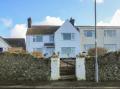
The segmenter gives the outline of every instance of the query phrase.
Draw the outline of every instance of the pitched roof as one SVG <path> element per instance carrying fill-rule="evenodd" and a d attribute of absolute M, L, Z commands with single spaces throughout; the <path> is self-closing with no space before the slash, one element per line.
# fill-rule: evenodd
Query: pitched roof
<path fill-rule="evenodd" d="M 50 34 L 54 34 L 54 32 L 61 26 L 56 26 L 46 25 L 42 25 L 34 26 L 34 25 L 30 28 L 28 28 L 26 35 L 34 35 L 45 34 L 43 35 Z M 120 29 L 120 26 L 97 26 L 97 29 L 112 29 L 110 28 L 114 29 L 112 28 L 116 29 Z M 78 32 L 80 28 L 83 29 L 85 28 L 94 29 L 95 26 L 75 26 L 75 27 L 77 30 Z"/>
<path fill-rule="evenodd" d="M 24 50 L 26 48 L 25 41 L 25 39 L 23 38 L 2 38 L 12 47 L 22 47 Z"/>
<path fill-rule="evenodd" d="M 26 35 L 31 35 L 44 34 L 44 35 L 47 34 L 52 34 L 61 26 L 53 26 L 45 25 L 42 25 L 38 26 L 32 26 L 32 27 L 27 29 L 27 31 Z"/>
<path fill-rule="evenodd" d="M 97 26 L 98 31 L 100 29 L 120 29 L 120 26 Z M 85 29 L 84 28 L 94 29 L 96 27 L 94 26 L 75 26 L 77 27 Z"/>

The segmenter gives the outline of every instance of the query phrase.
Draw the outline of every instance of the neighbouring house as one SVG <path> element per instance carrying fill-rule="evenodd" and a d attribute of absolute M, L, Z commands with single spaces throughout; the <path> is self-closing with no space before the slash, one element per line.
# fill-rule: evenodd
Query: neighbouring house
<path fill-rule="evenodd" d="M 60 57 L 63 58 L 71 57 L 74 58 L 80 51 L 80 33 L 78 29 L 74 26 L 74 19 L 71 18 L 70 20 L 66 20 L 61 26 L 56 26 L 42 25 L 38 26 L 32 25 L 32 21 L 30 17 L 28 20 L 28 27 L 26 35 L 26 50 L 31 53 L 35 51 L 41 52 L 45 55 L 43 56 L 50 57 L 53 53 L 54 52 L 59 53 Z"/>
<path fill-rule="evenodd" d="M 10 52 L 21 52 L 25 50 L 26 49 L 25 40 L 24 38 L 6 38 L 0 37 L 0 52 L 7 52 L 5 51 Z"/>
<path fill-rule="evenodd" d="M 28 20 L 28 27 L 26 35 L 26 50 L 30 53 L 34 52 L 35 51 L 42 52 L 45 56 L 50 57 L 53 53 L 54 52 L 59 53 L 60 57 L 64 58 L 71 57 L 75 57 L 78 53 L 87 52 L 90 48 L 94 48 L 95 46 L 95 27 L 93 26 L 74 26 L 74 24 L 75 20 L 71 18 L 70 20 L 66 20 L 61 26 L 57 26 L 41 25 L 32 25 L 32 21 L 30 17 Z M 120 49 L 120 26 L 97 26 L 97 47 L 100 47 L 105 48 L 109 51 L 116 51 Z"/>

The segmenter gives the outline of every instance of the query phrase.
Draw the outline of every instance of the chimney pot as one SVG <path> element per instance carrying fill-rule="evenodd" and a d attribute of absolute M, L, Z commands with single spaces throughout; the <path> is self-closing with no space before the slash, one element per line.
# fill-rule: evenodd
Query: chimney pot
<path fill-rule="evenodd" d="M 76 20 L 71 17 L 70 19 L 70 23 L 74 26 L 75 21 Z"/>
<path fill-rule="evenodd" d="M 32 22 L 32 20 L 30 16 L 28 19 L 28 28 L 31 28 Z"/>

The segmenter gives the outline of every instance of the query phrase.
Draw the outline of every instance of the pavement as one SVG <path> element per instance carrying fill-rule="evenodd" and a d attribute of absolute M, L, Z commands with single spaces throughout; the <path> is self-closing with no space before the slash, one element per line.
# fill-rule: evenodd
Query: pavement
<path fill-rule="evenodd" d="M 93 82 L 79 81 L 48 81 L 50 82 L 45 82 L 33 83 L 29 83 L 15 84 L 10 83 L 12 84 L 7 84 L 3 85 L 5 84 L 0 84 L 0 89 L 120 89 L 120 81 L 116 82 L 103 82 L 97 83 Z"/>

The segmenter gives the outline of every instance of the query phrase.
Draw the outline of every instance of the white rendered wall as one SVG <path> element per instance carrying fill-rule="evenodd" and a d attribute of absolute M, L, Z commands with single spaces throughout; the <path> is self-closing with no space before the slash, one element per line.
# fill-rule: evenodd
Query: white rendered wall
<path fill-rule="evenodd" d="M 72 24 L 67 20 L 68 21 L 64 21 L 66 22 L 55 32 L 55 40 L 54 38 L 55 44 L 55 50 L 56 54 L 58 51 L 60 53 L 60 57 L 65 57 L 63 58 L 67 57 L 63 55 L 61 53 L 61 47 L 75 47 L 75 55 L 71 56 L 74 57 L 80 52 L 80 34 Z M 75 40 L 70 40 L 66 41 L 68 40 L 63 40 L 61 33 L 75 33 Z"/>
<path fill-rule="evenodd" d="M 60 58 L 58 57 L 52 57 L 51 60 L 51 80 L 56 80 L 60 79 Z"/>
<path fill-rule="evenodd" d="M 10 47 L 1 37 L 0 40 L 0 48 L 3 48 L 3 52 L 8 50 L 9 47 L 10 49 Z"/>
<path fill-rule="evenodd" d="M 76 69 L 76 76 L 77 80 L 86 80 L 86 75 L 85 62 L 85 57 L 76 57 L 76 65 L 75 63 Z"/>
<path fill-rule="evenodd" d="M 120 48 L 120 27 L 113 27 L 115 26 L 111 27 L 107 26 L 109 27 L 98 27 L 97 30 L 97 46 L 100 47 L 104 47 L 104 44 L 116 44 L 117 46 L 118 51 Z M 84 30 L 94 30 L 94 27 L 84 26 L 85 27 L 81 27 L 83 26 L 79 27 L 80 33 L 80 48 L 82 53 L 85 49 L 84 48 L 85 43 L 86 44 L 95 44 L 95 38 L 93 37 L 85 37 L 84 34 Z M 116 37 L 104 37 L 104 30 L 116 30 Z"/>
<path fill-rule="evenodd" d="M 44 47 L 44 43 L 54 43 L 49 40 L 49 35 L 43 35 L 43 41 L 41 42 L 33 42 L 33 35 L 27 35 L 26 38 L 26 48 L 29 53 L 33 52 L 33 48 L 42 48 L 43 50 L 43 54 L 46 53 L 50 53 L 48 51 L 50 50 L 46 50 L 45 45 Z M 34 34 L 34 36 L 35 36 L 35 35 Z"/>

